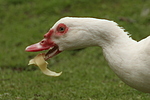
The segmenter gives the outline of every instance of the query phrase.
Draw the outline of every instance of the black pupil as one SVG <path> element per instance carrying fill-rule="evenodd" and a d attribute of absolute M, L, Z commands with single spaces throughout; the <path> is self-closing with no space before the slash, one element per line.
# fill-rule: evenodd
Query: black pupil
<path fill-rule="evenodd" d="M 64 27 L 60 27 L 60 31 L 64 31 Z"/>

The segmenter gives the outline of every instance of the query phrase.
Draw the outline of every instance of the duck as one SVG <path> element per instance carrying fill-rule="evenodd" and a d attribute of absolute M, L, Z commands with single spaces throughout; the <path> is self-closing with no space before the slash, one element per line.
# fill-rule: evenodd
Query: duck
<path fill-rule="evenodd" d="M 62 52 L 62 51 L 69 50 L 79 49 L 83 48 L 96 46 L 101 47 L 105 58 L 108 63 L 110 67 L 119 78 L 126 84 L 131 87 L 135 89 L 146 93 L 150 93 L 150 36 L 147 37 L 139 41 L 133 40 L 129 34 L 129 33 L 125 31 L 125 29 L 121 27 L 115 22 L 110 20 L 104 19 L 93 18 L 83 17 L 64 17 L 57 21 L 44 36 L 44 39 L 43 39 L 39 42 L 26 47 L 25 51 L 30 52 L 36 52 L 44 50 L 49 50 L 45 54 L 45 58 L 43 59 L 47 60 Z"/>

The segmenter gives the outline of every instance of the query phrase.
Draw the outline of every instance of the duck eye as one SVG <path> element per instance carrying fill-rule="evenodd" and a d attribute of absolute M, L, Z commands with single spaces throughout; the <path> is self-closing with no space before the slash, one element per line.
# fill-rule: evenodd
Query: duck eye
<path fill-rule="evenodd" d="M 64 32 L 65 31 L 65 27 L 60 27 L 59 30 L 59 32 Z"/>
<path fill-rule="evenodd" d="M 65 34 L 68 30 L 68 28 L 65 24 L 61 23 L 57 26 L 56 30 L 57 32 L 56 33 L 57 35 L 61 35 Z"/>

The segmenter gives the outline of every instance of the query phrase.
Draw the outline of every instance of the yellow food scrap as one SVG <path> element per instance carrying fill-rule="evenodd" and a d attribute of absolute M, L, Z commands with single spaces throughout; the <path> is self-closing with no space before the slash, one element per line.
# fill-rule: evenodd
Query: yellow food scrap
<path fill-rule="evenodd" d="M 52 71 L 48 69 L 47 68 L 48 63 L 44 60 L 44 58 L 45 54 L 41 53 L 43 54 L 38 54 L 37 56 L 30 60 L 28 65 L 34 64 L 34 65 L 38 66 L 45 75 L 52 76 L 59 76 L 63 73 L 62 72 L 58 73 Z"/>

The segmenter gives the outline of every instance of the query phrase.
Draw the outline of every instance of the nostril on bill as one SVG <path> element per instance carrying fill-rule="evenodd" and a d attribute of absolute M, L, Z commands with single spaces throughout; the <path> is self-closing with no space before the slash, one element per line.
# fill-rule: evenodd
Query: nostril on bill
<path fill-rule="evenodd" d="M 40 44 L 44 44 L 45 42 L 43 39 L 40 43 Z"/>

